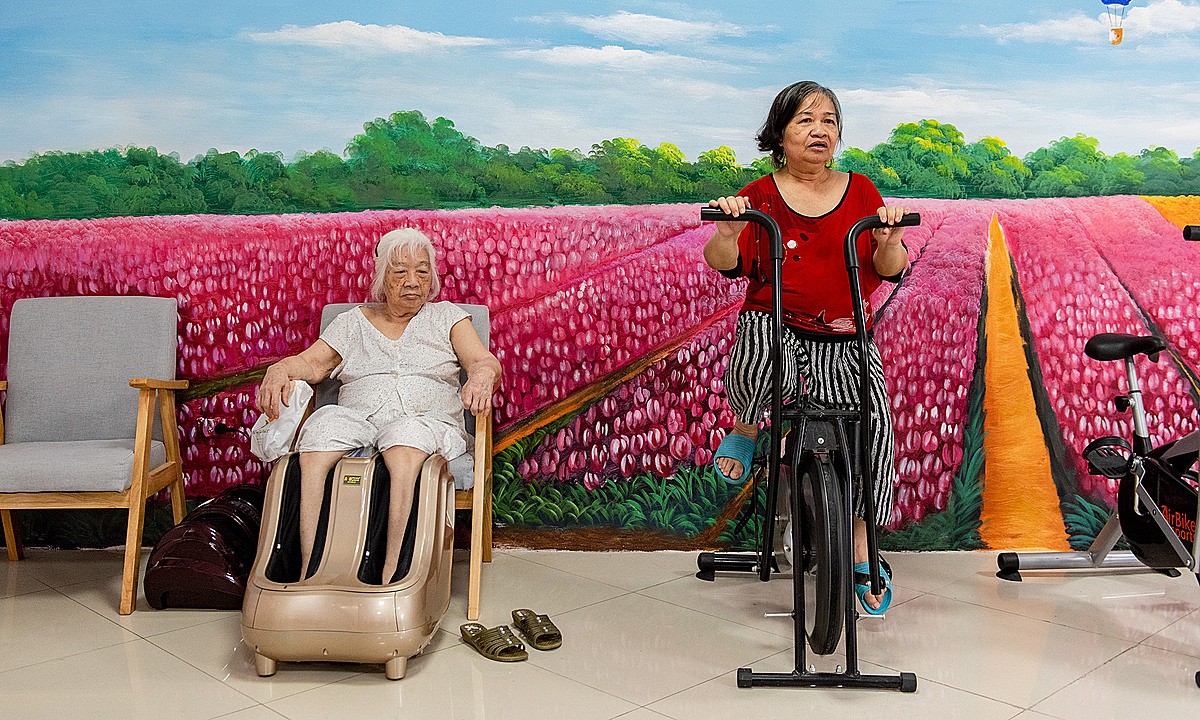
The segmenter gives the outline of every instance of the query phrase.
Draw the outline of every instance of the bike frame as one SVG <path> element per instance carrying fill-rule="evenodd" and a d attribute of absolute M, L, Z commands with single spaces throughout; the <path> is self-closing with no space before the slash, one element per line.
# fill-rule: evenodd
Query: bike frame
<path fill-rule="evenodd" d="M 1110 569 L 1147 568 L 1131 551 L 1114 551 L 1113 549 L 1123 536 L 1119 510 L 1115 509 L 1087 550 L 1081 551 L 1015 553 L 1006 551 L 997 557 L 997 577 L 1011 581 L 1021 581 L 1020 570 L 1077 569 L 1106 570 Z M 1128 390 L 1127 395 L 1133 423 L 1131 472 L 1135 478 L 1135 492 L 1141 506 L 1163 533 L 1178 558 L 1180 565 L 1193 572 L 1200 572 L 1196 560 L 1200 555 L 1200 534 L 1190 549 L 1186 547 L 1163 517 L 1155 500 L 1142 484 L 1147 458 L 1152 449 L 1140 382 L 1136 373 L 1135 355 L 1123 358 Z M 1173 568 L 1160 568 L 1159 572 L 1177 577 L 1180 573 Z M 1200 515 L 1200 504 L 1196 512 Z"/>
<path fill-rule="evenodd" d="M 855 469 L 862 479 L 872 595 L 882 593 L 875 523 L 874 481 L 867 455 L 870 451 L 868 345 L 865 316 L 861 295 L 857 241 L 862 232 L 888 226 L 876 216 L 861 218 L 848 230 L 843 248 L 849 277 L 860 362 L 859 406 L 857 411 L 859 448 L 850 463 L 851 449 L 845 443 L 844 425 L 835 412 L 820 411 L 802 421 L 827 419 L 836 425 L 850 474 L 845 477 L 844 505 L 847 543 L 842 555 L 847 594 L 846 607 L 846 670 L 838 673 L 809 672 L 805 659 L 806 637 L 804 615 L 802 568 L 793 567 L 794 607 L 792 612 L 796 665 L 791 673 L 755 673 L 749 668 L 740 668 L 736 677 L 739 688 L 753 685 L 898 689 L 907 693 L 916 690 L 916 675 L 903 672 L 896 675 L 862 675 L 858 669 L 855 624 L 859 615 L 854 606 L 852 559 L 853 530 L 852 492 Z M 772 298 L 772 374 L 771 431 L 765 518 L 758 552 L 751 559 L 740 553 L 702 553 L 698 576 L 710 580 L 714 570 L 753 571 L 765 582 L 770 579 L 781 466 L 783 409 L 782 386 L 782 270 L 784 253 L 781 232 L 776 221 L 763 211 L 748 209 L 735 218 L 716 208 L 701 208 L 701 221 L 747 221 L 760 225 L 766 231 L 770 247 Z M 799 551 L 800 526 L 799 504 L 800 488 L 795 486 L 792 495 L 794 553 Z M 896 225 L 901 227 L 919 225 L 919 215 L 910 212 Z"/>

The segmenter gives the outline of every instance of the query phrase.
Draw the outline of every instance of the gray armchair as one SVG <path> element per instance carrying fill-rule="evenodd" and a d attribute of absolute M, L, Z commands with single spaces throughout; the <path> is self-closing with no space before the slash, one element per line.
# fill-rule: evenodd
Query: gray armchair
<path fill-rule="evenodd" d="M 119 613 L 125 615 L 135 610 L 146 499 L 169 486 L 175 523 L 183 519 L 185 508 L 184 486 L 175 415 L 174 391 L 187 388 L 187 382 L 175 380 L 178 317 L 175 298 L 128 297 L 65 297 L 22 299 L 13 304 L 9 334 L 8 377 L 0 385 L 7 393 L 0 424 L 0 513 L 9 561 L 21 560 L 23 550 L 15 511 L 75 508 L 123 508 L 129 512 Z M 160 429 L 154 429 L 155 408 L 160 416 Z"/>

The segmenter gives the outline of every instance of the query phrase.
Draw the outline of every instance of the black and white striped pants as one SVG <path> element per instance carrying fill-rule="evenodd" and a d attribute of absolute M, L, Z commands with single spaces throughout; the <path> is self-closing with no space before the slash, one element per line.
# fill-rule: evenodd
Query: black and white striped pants
<path fill-rule="evenodd" d="M 782 341 L 782 385 L 785 398 L 796 395 L 799 389 L 806 390 L 816 404 L 826 407 L 857 405 L 859 395 L 859 351 L 857 342 L 824 342 L 807 338 L 784 326 Z M 771 353 L 772 315 L 756 311 L 743 311 L 738 319 L 735 342 L 724 378 L 727 399 L 738 420 L 748 424 L 758 424 L 771 401 Z M 873 342 L 868 342 L 868 360 L 871 407 L 872 462 L 877 525 L 886 525 L 890 519 L 897 476 L 895 471 L 893 428 L 880 355 Z M 865 515 L 861 485 L 854 487 L 854 513 L 861 518 Z"/>

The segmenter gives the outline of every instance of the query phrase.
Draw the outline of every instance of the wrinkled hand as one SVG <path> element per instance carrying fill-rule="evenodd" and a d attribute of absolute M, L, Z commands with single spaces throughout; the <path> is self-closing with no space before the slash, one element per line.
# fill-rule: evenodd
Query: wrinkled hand
<path fill-rule="evenodd" d="M 287 402 L 295 382 L 289 379 L 286 370 L 276 364 L 269 367 L 258 389 L 256 400 L 256 408 L 267 416 L 269 421 L 275 420 L 280 415 L 280 406 L 287 407 Z"/>
<path fill-rule="evenodd" d="M 750 198 L 742 196 L 728 196 L 709 201 L 709 206 L 720 209 L 725 213 L 735 217 L 739 216 L 743 212 L 751 208 Z M 738 238 L 748 222 L 719 221 L 715 223 L 718 234 L 728 237 Z"/>
<path fill-rule="evenodd" d="M 467 382 L 462 386 L 461 394 L 464 407 L 475 415 L 479 415 L 490 409 L 496 378 L 494 371 L 489 368 L 477 370 L 469 375 Z"/>
<path fill-rule="evenodd" d="M 900 246 L 904 235 L 905 227 L 887 227 L 872 230 L 873 236 L 880 247 L 891 246 Z M 878 209 L 878 215 L 880 220 L 891 225 L 900 221 L 908 211 L 904 206 L 883 206 Z"/>

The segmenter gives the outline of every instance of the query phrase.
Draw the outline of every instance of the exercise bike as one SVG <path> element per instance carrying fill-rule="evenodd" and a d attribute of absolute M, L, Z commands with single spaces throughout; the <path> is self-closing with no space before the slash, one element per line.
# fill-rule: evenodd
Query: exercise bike
<path fill-rule="evenodd" d="M 701 221 L 749 221 L 762 226 L 768 235 L 772 265 L 773 314 L 771 351 L 774 361 L 771 376 L 772 397 L 766 504 L 756 553 L 719 552 L 699 554 L 697 578 L 713 581 L 716 572 L 752 572 L 765 582 L 788 561 L 788 548 L 792 548 L 793 612 L 783 614 L 793 619 L 794 670 L 782 673 L 753 672 L 750 667 L 737 670 L 737 687 L 774 686 L 897 689 L 904 693 L 916 691 L 916 675 L 905 671 L 892 675 L 864 675 L 859 671 L 856 625 L 859 616 L 854 604 L 852 479 L 861 476 L 867 534 L 871 594 L 882 594 L 875 523 L 876 513 L 870 464 L 865 455 L 870 447 L 868 364 L 865 314 L 861 297 L 857 240 L 864 231 L 888 226 L 874 215 L 855 222 L 846 235 L 844 248 L 860 355 L 858 408 L 820 408 L 802 399 L 785 410 L 782 394 L 782 314 L 781 281 L 783 257 L 782 235 L 775 220 L 760 210 L 747 210 L 735 218 L 715 208 L 702 208 Z M 815 672 L 806 663 L 806 646 L 819 655 L 831 655 L 838 646 L 844 625 L 846 669 L 833 672 Z M 776 514 L 784 481 L 790 489 L 785 505 L 791 533 L 776 534 Z M 920 215 L 910 212 L 896 226 L 918 226 Z M 783 424 L 792 425 L 784 453 Z M 787 479 L 780 477 L 785 466 Z"/>
<path fill-rule="evenodd" d="M 1177 578 L 1182 567 L 1193 573 L 1200 583 L 1200 542 L 1196 525 L 1200 512 L 1200 496 L 1197 491 L 1197 461 L 1200 456 L 1200 430 L 1157 447 L 1152 446 L 1135 361 L 1138 355 L 1146 355 L 1153 363 L 1168 346 L 1161 337 L 1106 333 L 1091 337 L 1085 346 L 1085 354 L 1096 361 L 1123 361 L 1128 392 L 1113 399 L 1118 412 L 1132 411 L 1133 425 L 1132 442 L 1118 436 L 1105 436 L 1091 441 L 1082 452 L 1090 473 L 1119 481 L 1116 508 L 1087 550 L 1070 552 L 999 553 L 997 577 L 1011 581 L 1021 581 L 1021 570 L 1149 568 Z M 1200 240 L 1200 226 L 1186 226 L 1183 233 L 1185 240 Z M 1113 551 L 1123 536 L 1130 550 Z M 1196 683 L 1200 687 L 1200 672 L 1196 673 Z"/>

